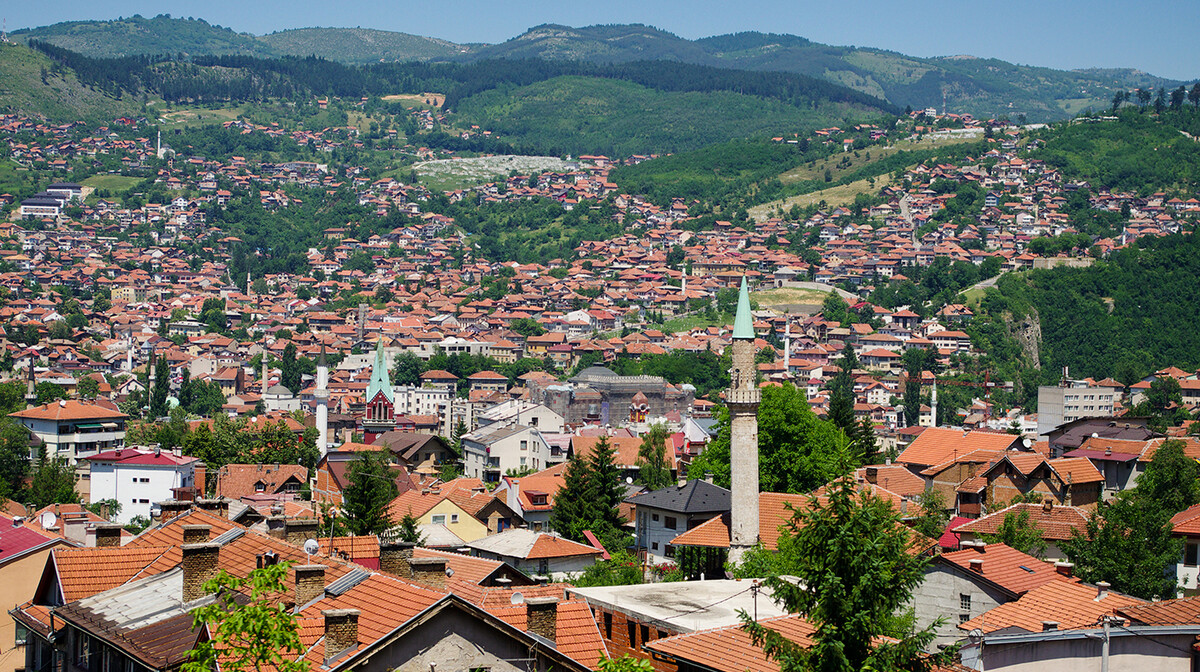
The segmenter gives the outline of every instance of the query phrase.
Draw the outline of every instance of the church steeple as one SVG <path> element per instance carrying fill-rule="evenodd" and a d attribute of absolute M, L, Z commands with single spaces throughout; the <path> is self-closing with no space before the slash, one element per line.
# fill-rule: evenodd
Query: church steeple
<path fill-rule="evenodd" d="M 389 376 L 383 348 L 383 336 L 381 335 L 377 345 L 375 359 L 372 368 L 372 373 L 366 394 L 366 412 L 363 420 L 364 442 L 371 443 L 381 434 L 394 429 L 394 395 Z"/>

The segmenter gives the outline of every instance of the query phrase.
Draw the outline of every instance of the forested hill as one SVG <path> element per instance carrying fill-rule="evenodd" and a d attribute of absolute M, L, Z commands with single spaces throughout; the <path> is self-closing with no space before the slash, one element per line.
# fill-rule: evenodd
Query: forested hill
<path fill-rule="evenodd" d="M 1137 380 L 1167 365 L 1192 370 L 1200 365 L 1200 281 L 1200 236 L 1191 233 L 1160 238 L 1145 238 L 1086 269 L 1059 268 L 1002 276 L 996 290 L 989 290 L 981 302 L 981 308 L 993 317 L 1015 322 L 1035 311 L 1041 323 L 1041 368 L 1052 380 L 1067 365 L 1073 377 L 1113 377 L 1123 382 Z"/>
<path fill-rule="evenodd" d="M 468 61 L 502 58 L 617 63 L 660 60 L 740 70 L 784 72 L 820 78 L 887 101 L 897 107 L 942 108 L 944 93 L 947 111 L 990 117 L 1025 115 L 1030 121 L 1061 120 L 1087 108 L 1103 109 L 1116 90 L 1142 88 L 1175 88 L 1179 83 L 1129 69 L 1096 69 L 1069 71 L 1013 64 L 999 60 L 969 57 L 918 58 L 879 49 L 823 45 L 798 36 L 750 32 L 687 40 L 666 31 L 642 25 L 608 25 L 577 28 L 547 23 L 497 45 L 465 45 L 397 32 L 350 28 L 306 28 L 258 36 L 240 33 L 196 19 L 162 15 L 149 19 L 136 16 L 113 21 L 81 21 L 13 32 L 19 41 L 40 40 L 93 57 L 184 53 L 192 56 L 245 55 L 263 58 L 312 55 L 349 64 L 435 60 Z"/>

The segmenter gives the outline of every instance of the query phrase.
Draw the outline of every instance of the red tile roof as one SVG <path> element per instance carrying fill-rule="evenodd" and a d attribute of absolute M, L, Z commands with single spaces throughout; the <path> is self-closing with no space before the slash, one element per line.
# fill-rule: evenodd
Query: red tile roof
<path fill-rule="evenodd" d="M 1098 599 L 1098 589 L 1092 585 L 1062 581 L 1050 581 L 1039 587 L 1030 590 L 1017 600 L 1003 604 L 959 625 L 960 630 L 969 631 L 979 627 L 985 634 L 1008 628 L 1018 628 L 1032 632 L 1042 631 L 1044 620 L 1057 622 L 1059 630 L 1085 628 L 1096 624 L 1102 614 L 1113 614 L 1116 610 L 1146 604 L 1144 600 L 1109 591 L 1103 599 Z"/>
<path fill-rule="evenodd" d="M 722 672 L 778 672 L 780 668 L 778 662 L 768 659 L 763 649 L 752 642 L 748 633 L 739 625 L 699 631 L 652 641 L 645 648 L 678 661 L 689 661 L 705 668 Z M 796 614 L 760 620 L 759 623 L 782 634 L 788 639 L 803 647 L 812 646 L 815 627 Z"/>
<path fill-rule="evenodd" d="M 1053 505 L 1048 511 L 1044 504 L 1021 503 L 1006 508 L 978 519 L 970 521 L 951 529 L 959 533 L 967 532 L 978 535 L 987 534 L 997 534 L 1006 516 L 1010 514 L 1017 515 L 1026 510 L 1029 514 L 1029 523 L 1037 525 L 1043 539 L 1059 541 L 1070 539 L 1072 530 L 1085 531 L 1088 513 L 1078 507 Z"/>
<path fill-rule="evenodd" d="M 1078 579 L 1070 578 L 1058 573 L 1053 564 L 1043 561 L 1000 543 L 966 548 L 939 556 L 937 561 L 953 565 L 967 572 L 974 572 L 970 560 L 982 560 L 980 577 L 1008 591 L 1014 595 L 1018 595 L 1049 582 L 1059 581 L 1068 582 L 1078 582 Z"/>
<path fill-rule="evenodd" d="M 927 428 L 898 456 L 897 463 L 926 466 L 936 465 L 955 460 L 959 456 L 963 456 L 978 450 L 1000 453 L 1019 441 L 1019 437 L 1011 435 L 977 431 L 965 432 L 956 428 Z"/>

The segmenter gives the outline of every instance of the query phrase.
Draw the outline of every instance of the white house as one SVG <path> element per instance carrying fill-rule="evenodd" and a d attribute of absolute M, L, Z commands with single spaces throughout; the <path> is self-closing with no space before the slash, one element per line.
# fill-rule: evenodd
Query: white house
<path fill-rule="evenodd" d="M 553 581 L 566 580 L 594 564 L 604 554 L 602 549 L 571 541 L 554 535 L 525 529 L 514 528 L 467 543 L 473 556 L 502 561 L 528 574 L 548 577 Z"/>
<path fill-rule="evenodd" d="M 464 474 L 491 483 L 499 482 L 501 476 L 509 472 L 517 473 L 529 471 L 538 471 L 548 466 L 547 461 L 551 453 L 549 445 L 538 430 L 529 426 L 513 424 L 498 424 L 485 427 L 462 436 Z"/>
<path fill-rule="evenodd" d="M 91 472 L 90 503 L 114 498 L 120 503 L 121 509 L 114 521 L 126 525 L 136 516 L 150 517 L 151 504 L 173 498 L 172 488 L 190 487 L 194 485 L 196 466 L 202 464 L 197 458 L 159 450 L 119 449 L 103 452 L 86 458 L 90 464 Z"/>
<path fill-rule="evenodd" d="M 524 400 L 508 400 L 490 407 L 483 411 L 475 414 L 475 419 L 480 428 L 496 424 L 514 423 L 535 428 L 542 432 L 554 433 L 563 432 L 565 427 L 565 418 L 545 405 Z"/>
<path fill-rule="evenodd" d="M 64 458 L 72 464 L 98 451 L 123 448 L 126 436 L 125 423 L 128 416 L 121 412 L 98 404 L 71 400 L 62 400 L 12 413 L 13 417 L 45 444 L 47 456 Z"/>

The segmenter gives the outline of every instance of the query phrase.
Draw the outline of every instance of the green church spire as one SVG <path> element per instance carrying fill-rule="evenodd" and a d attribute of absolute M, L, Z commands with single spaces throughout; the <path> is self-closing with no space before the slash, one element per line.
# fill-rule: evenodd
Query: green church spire
<path fill-rule="evenodd" d="M 381 390 L 389 402 L 394 402 L 394 396 L 388 373 L 387 366 L 383 350 L 383 339 L 382 334 L 377 344 L 375 360 L 373 364 L 371 378 L 364 401 L 370 402 Z"/>
<path fill-rule="evenodd" d="M 753 340 L 755 337 L 751 312 L 747 281 L 744 275 L 742 279 L 732 337 L 735 339 L 746 339 Z"/>

